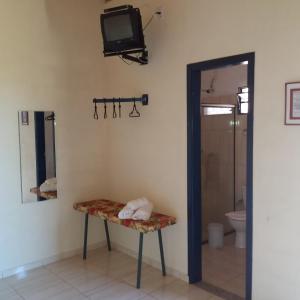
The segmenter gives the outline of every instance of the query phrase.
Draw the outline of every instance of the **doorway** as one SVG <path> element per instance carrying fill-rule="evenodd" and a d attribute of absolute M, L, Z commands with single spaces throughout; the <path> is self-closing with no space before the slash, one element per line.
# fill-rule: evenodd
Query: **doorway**
<path fill-rule="evenodd" d="M 204 163 L 203 144 L 201 127 L 203 126 L 204 110 L 212 112 L 225 116 L 230 116 L 233 121 L 232 125 L 233 134 L 229 137 L 235 139 L 236 114 L 247 107 L 247 118 L 246 125 L 247 129 L 244 133 L 247 144 L 246 153 L 246 172 L 245 176 L 246 194 L 246 244 L 245 263 L 246 267 L 245 286 L 246 286 L 245 297 L 247 300 L 251 300 L 252 284 L 252 198 L 253 185 L 252 180 L 253 158 L 253 115 L 254 93 L 254 75 L 255 53 L 247 53 L 239 55 L 191 64 L 187 66 L 187 92 L 188 150 L 188 273 L 190 283 L 195 283 L 202 282 L 203 278 L 203 254 L 202 244 L 207 238 L 205 236 L 203 212 L 204 204 L 204 185 L 203 181 L 214 174 L 204 174 L 202 167 Z M 246 78 L 247 88 L 247 103 L 243 103 L 243 97 L 237 98 L 241 101 L 224 103 L 224 101 L 215 102 L 213 107 L 210 103 L 205 103 L 205 99 L 204 94 L 210 94 L 214 92 L 214 78 L 211 80 L 209 85 L 203 86 L 203 74 L 212 70 L 237 66 L 247 64 Z M 234 165 L 230 171 L 233 177 L 232 184 L 227 184 L 232 194 L 229 198 L 233 200 L 225 205 L 233 206 L 226 209 L 236 211 L 237 199 L 237 193 L 235 176 L 236 168 Z M 209 162 L 214 165 L 214 157 L 211 156 Z M 226 228 L 227 233 L 230 233 L 230 228 Z M 242 87 L 238 92 L 242 93 L 242 89 L 246 87 Z M 222 219 L 226 218 L 222 212 Z M 235 145 L 233 148 L 233 156 L 235 149 Z"/>

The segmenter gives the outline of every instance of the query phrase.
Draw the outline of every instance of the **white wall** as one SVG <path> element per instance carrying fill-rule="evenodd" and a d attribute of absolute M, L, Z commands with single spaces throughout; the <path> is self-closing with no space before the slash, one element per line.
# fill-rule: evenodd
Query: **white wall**
<path fill-rule="evenodd" d="M 111 122 L 109 130 L 109 141 L 110 189 L 112 198 L 124 201 L 143 194 L 155 201 L 156 209 L 178 216 L 178 225 L 164 231 L 167 264 L 187 273 L 186 159 L 186 64 L 226 56 L 256 51 L 255 84 L 254 170 L 254 233 L 253 272 L 253 299 L 257 300 L 298 299 L 300 294 L 300 263 L 298 258 L 300 247 L 298 214 L 300 207 L 298 188 L 299 184 L 298 173 L 300 166 L 299 154 L 300 148 L 299 134 L 300 126 L 288 127 L 283 125 L 284 113 L 284 83 L 288 81 L 299 81 L 299 16 L 300 2 L 295 0 L 284 1 L 264 0 L 243 1 L 197 0 L 182 1 L 155 0 L 137 1 L 114 1 L 114 5 L 132 3 L 141 7 L 146 22 L 156 6 L 163 6 L 165 11 L 161 21 L 153 21 L 146 33 L 146 42 L 150 51 L 150 65 L 142 67 L 135 65 L 127 66 L 116 58 L 107 58 L 105 62 L 108 77 L 110 81 L 106 96 L 130 96 L 148 92 L 150 96 L 149 106 L 141 109 L 142 118 L 137 120 L 125 119 Z M 114 237 L 125 246 L 136 249 L 136 236 L 133 232 L 119 229 L 114 232 Z M 146 244 L 147 254 L 158 259 L 156 237 L 150 235 Z"/>
<path fill-rule="evenodd" d="M 35 261 L 76 249 L 82 247 L 83 227 L 83 215 L 74 211 L 72 207 L 73 202 L 106 195 L 105 140 L 106 125 L 95 122 L 92 118 L 93 113 L 91 100 L 94 96 L 102 94 L 102 56 L 100 52 L 99 19 L 100 1 L 94 0 L 87 1 L 83 0 L 1 0 L 0 21 L 0 136 L 1 140 L 0 155 L 0 200 L 1 204 L 0 217 L 0 272 Z M 18 128 L 18 113 L 22 110 L 56 111 L 56 131 L 58 192 L 58 200 L 27 204 L 21 204 Z M 96 219 L 91 225 L 90 243 L 96 243 L 103 239 L 101 222 Z"/>
<path fill-rule="evenodd" d="M 108 80 L 106 96 L 139 96 L 144 93 L 149 93 L 150 97 L 149 106 L 137 106 L 141 113 L 141 118 L 131 119 L 123 113 L 123 118 L 119 120 L 112 120 L 109 124 L 108 134 L 109 138 L 109 189 L 111 198 L 117 200 L 124 201 L 144 195 L 154 202 L 156 210 L 178 217 L 178 224 L 163 231 L 164 244 L 167 265 L 187 275 L 187 238 L 186 215 L 186 95 L 185 87 L 186 75 L 185 49 L 179 44 L 178 37 L 183 37 L 185 32 L 183 18 L 180 18 L 181 12 L 185 13 L 186 1 L 176 1 L 176 5 L 172 7 L 173 1 L 129 1 L 129 3 L 137 4 L 142 10 L 144 21 L 148 20 L 156 7 L 163 4 L 168 14 L 159 21 L 154 20 L 146 32 L 146 41 L 150 50 L 150 64 L 146 66 L 140 66 L 136 64 L 129 66 L 125 64 L 118 58 L 105 58 L 106 75 Z M 136 251 L 138 244 L 137 233 L 125 228 L 114 227 L 112 234 L 113 239 L 124 246 Z M 148 234 L 145 238 L 144 254 L 159 261 L 159 248 L 156 234 Z M 114 5 L 124 4 L 124 1 L 113 1 Z M 127 113 L 131 110 L 131 106 L 127 104 Z"/>
<path fill-rule="evenodd" d="M 238 87 L 243 87 L 247 85 L 247 65 L 243 64 L 232 66 L 203 71 L 201 75 L 201 89 L 208 90 L 211 86 L 212 80 L 214 79 L 213 87 L 215 92 L 209 94 L 203 91 L 202 92 L 202 97 L 213 97 L 236 94 L 238 91 Z"/>

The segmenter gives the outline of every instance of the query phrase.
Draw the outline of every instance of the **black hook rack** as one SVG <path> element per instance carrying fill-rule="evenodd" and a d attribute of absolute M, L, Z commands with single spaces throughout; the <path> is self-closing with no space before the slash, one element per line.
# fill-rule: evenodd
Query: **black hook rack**
<path fill-rule="evenodd" d="M 136 102 L 140 102 L 143 105 L 148 105 L 149 99 L 149 98 L 148 94 L 143 94 L 142 97 L 138 98 L 133 97 L 131 98 L 103 98 L 99 99 L 95 98 L 94 97 L 93 102 L 95 106 L 94 119 L 98 119 L 97 103 L 98 104 L 104 104 L 105 108 L 104 109 L 104 118 L 107 118 L 107 110 L 106 105 L 110 103 L 114 104 L 113 105 L 113 118 L 117 118 L 116 109 L 116 103 L 120 104 L 118 105 L 119 110 L 119 117 L 121 117 L 121 103 L 134 103 L 134 107 L 133 110 L 139 114 L 139 113 L 136 109 Z"/>
<path fill-rule="evenodd" d="M 143 94 L 142 97 L 138 98 L 133 98 L 135 97 L 129 98 L 103 98 L 99 99 L 95 98 L 93 99 L 93 103 L 96 104 L 107 103 L 105 104 L 116 102 L 123 103 L 127 103 L 140 102 L 144 105 L 148 105 L 148 102 L 149 98 L 148 94 Z"/>

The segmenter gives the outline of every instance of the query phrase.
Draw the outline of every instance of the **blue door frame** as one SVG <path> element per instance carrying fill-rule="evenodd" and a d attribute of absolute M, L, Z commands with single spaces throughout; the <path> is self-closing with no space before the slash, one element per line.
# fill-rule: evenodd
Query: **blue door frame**
<path fill-rule="evenodd" d="M 202 280 L 202 229 L 201 192 L 201 122 L 200 107 L 201 97 L 200 93 L 201 89 L 201 72 L 207 70 L 219 68 L 232 65 L 237 65 L 244 61 L 248 61 L 248 70 L 247 79 L 249 90 L 249 109 L 247 121 L 247 185 L 246 222 L 246 242 L 247 246 L 246 251 L 246 300 L 251 300 L 252 296 L 252 255 L 253 215 L 253 125 L 254 103 L 254 80 L 255 52 L 243 54 L 196 63 L 187 65 L 187 114 L 188 156 L 187 158 L 188 166 L 187 174 L 188 194 L 188 273 L 190 283 L 196 283 Z"/>
<path fill-rule="evenodd" d="M 36 160 L 36 186 L 39 187 L 46 179 L 46 170 L 45 141 L 45 113 L 43 112 L 34 112 L 35 130 L 35 138 Z M 38 201 L 42 201 L 46 200 L 46 199 L 40 196 L 36 196 Z"/>

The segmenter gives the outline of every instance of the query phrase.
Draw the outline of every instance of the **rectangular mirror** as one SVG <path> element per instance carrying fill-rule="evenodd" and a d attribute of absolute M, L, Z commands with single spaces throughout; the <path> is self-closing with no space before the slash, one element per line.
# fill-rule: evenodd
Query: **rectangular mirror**
<path fill-rule="evenodd" d="M 20 159 L 21 184 L 22 198 L 22 203 L 28 203 L 48 200 L 57 198 L 56 162 L 55 147 L 55 113 L 50 111 L 46 112 L 38 111 L 21 111 L 18 113 L 19 123 Z"/>

